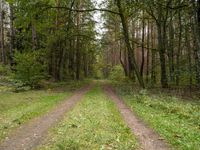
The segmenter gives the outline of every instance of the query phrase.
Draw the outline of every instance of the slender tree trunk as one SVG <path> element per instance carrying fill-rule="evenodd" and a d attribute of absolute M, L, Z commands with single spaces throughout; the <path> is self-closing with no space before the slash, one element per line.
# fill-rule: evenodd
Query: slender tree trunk
<path fill-rule="evenodd" d="M 131 64 L 133 67 L 136 74 L 138 80 L 140 84 L 143 88 L 145 87 L 142 77 L 140 75 L 139 70 L 134 57 L 133 50 L 130 43 L 129 34 L 127 23 L 124 15 L 123 9 L 121 5 L 121 1 L 119 0 L 115 1 L 117 2 L 117 6 L 119 11 L 120 16 L 123 28 L 123 30 L 125 41 L 127 48 L 129 56 L 128 56 L 131 60 Z"/>
<path fill-rule="evenodd" d="M 185 41 L 187 49 L 188 55 L 188 64 L 189 78 L 189 82 L 190 88 L 192 85 L 192 73 L 193 75 L 192 70 L 192 64 L 191 51 L 190 36 L 188 33 L 189 33 L 189 27 L 186 26 L 185 31 Z"/>
<path fill-rule="evenodd" d="M 81 62 L 80 58 L 81 60 L 80 53 L 80 38 L 81 37 L 77 36 L 76 41 L 76 80 L 79 80 L 80 78 L 80 62 L 81 64 L 80 60 Z M 77 24 L 77 32 L 79 35 L 80 31 L 80 12 L 77 12 L 77 20 L 76 18 Z M 78 0 L 77 8 L 80 9 L 81 5 L 81 0 Z"/>
<path fill-rule="evenodd" d="M 177 57 L 176 72 L 176 85 L 178 86 L 180 83 L 180 62 L 181 48 L 182 34 L 182 22 L 181 17 L 182 19 L 181 15 L 181 11 L 180 9 L 178 14 L 179 26 L 179 33 L 178 48 Z M 180 0 L 179 3 L 180 5 Z"/>
<path fill-rule="evenodd" d="M 14 64 L 14 33 L 13 20 L 14 20 L 13 17 L 13 6 L 14 5 L 10 4 L 10 58 L 9 56 L 10 60 L 10 65 L 13 66 Z"/>
<path fill-rule="evenodd" d="M 143 10 L 143 14 L 142 25 L 142 58 L 140 70 L 140 76 L 143 77 L 144 65 L 145 57 L 144 54 L 145 56 L 144 47 L 145 33 L 145 23 L 144 16 L 144 12 Z"/>
<path fill-rule="evenodd" d="M 148 29 L 147 34 L 147 65 L 146 70 L 147 68 L 146 73 L 146 81 L 148 84 L 149 80 L 149 68 L 150 54 L 150 22 L 148 19 L 148 27 L 147 31 Z"/>
<path fill-rule="evenodd" d="M 135 37 L 135 23 L 132 19 L 132 47 L 134 56 L 135 58 L 135 41 L 134 43 Z M 131 78 L 133 81 L 134 83 L 136 79 L 135 76 L 135 74 L 133 69 L 132 67 L 132 71 L 130 72 L 132 72 L 130 78 L 131 76 Z"/>
<path fill-rule="evenodd" d="M 6 54 L 4 44 L 4 39 L 5 41 L 4 36 L 4 14 L 3 7 L 3 3 L 1 0 L 0 7 L 0 32 L 1 30 L 0 35 L 1 39 L 0 37 L 1 43 L 1 53 L 2 63 L 5 64 L 6 64 Z"/>
<path fill-rule="evenodd" d="M 120 57 L 119 55 L 120 58 L 119 59 L 124 71 L 125 76 L 126 76 L 127 78 L 128 74 L 126 63 L 123 62 L 122 55 L 122 48 L 121 39 L 120 42 L 119 46 L 120 50 Z M 126 62 L 126 59 L 123 60 Z M 126 55 L 126 54 L 125 53 L 125 55 Z"/>
<path fill-rule="evenodd" d="M 173 82 L 174 82 L 174 31 L 173 18 L 173 14 L 171 10 L 170 14 L 170 18 L 169 31 L 169 42 L 168 53 L 169 63 L 169 67 L 170 81 Z"/>
<path fill-rule="evenodd" d="M 156 84 L 156 76 L 155 69 L 156 63 L 155 65 L 156 59 L 156 54 L 155 50 L 153 50 L 152 50 L 151 57 L 152 61 L 151 59 L 151 68 L 152 66 L 151 71 L 151 80 L 153 85 Z M 152 22 L 151 29 L 151 45 L 152 49 L 154 49 L 155 47 L 155 36 L 154 25 Z"/>
<path fill-rule="evenodd" d="M 70 42 L 69 46 L 70 44 L 69 49 L 69 60 L 70 58 L 69 62 L 69 66 L 68 67 L 71 78 L 74 79 L 75 78 L 74 75 L 74 70 L 75 72 L 74 67 L 74 62 L 75 64 L 74 57 L 74 50 L 75 50 L 74 46 L 75 48 L 74 43 L 75 43 L 74 40 L 70 40 Z"/>

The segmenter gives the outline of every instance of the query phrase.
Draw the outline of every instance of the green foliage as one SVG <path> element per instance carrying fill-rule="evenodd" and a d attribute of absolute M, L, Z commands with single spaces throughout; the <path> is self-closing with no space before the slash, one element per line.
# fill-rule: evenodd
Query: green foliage
<path fill-rule="evenodd" d="M 29 86 L 32 88 L 38 87 L 37 86 L 40 80 L 45 78 L 46 72 L 46 66 L 42 51 L 33 51 L 35 52 L 31 52 L 21 53 L 17 52 L 15 55 L 16 66 L 15 67 L 16 70 L 13 78 L 19 81 L 19 87 L 24 86 Z"/>
<path fill-rule="evenodd" d="M 121 80 L 125 79 L 124 71 L 121 65 L 115 65 L 117 66 L 113 67 L 110 73 L 109 77 L 111 80 L 118 81 L 123 81 Z"/>
<path fill-rule="evenodd" d="M 149 95 L 147 90 L 143 90 L 139 92 L 133 92 L 137 90 L 130 89 L 128 93 L 128 90 L 126 89 L 131 87 L 120 86 L 119 84 L 115 86 L 117 90 L 124 99 L 127 104 L 142 118 L 143 118 L 145 122 L 151 126 L 177 150 L 195 150 L 200 147 L 199 143 L 200 139 L 199 129 L 200 125 L 200 107 L 199 102 L 195 102 L 183 101 L 179 99 L 172 96 L 168 96 L 160 94 L 161 95 Z"/>
<path fill-rule="evenodd" d="M 114 104 L 108 98 L 102 91 L 99 87 L 96 87 L 89 92 L 88 92 L 81 103 L 72 110 L 72 112 L 68 113 L 62 122 L 55 128 L 49 133 L 51 133 L 45 145 L 42 146 L 38 149 L 44 150 L 55 149 L 66 150 L 70 149 L 71 150 L 87 149 L 96 150 L 96 149 L 103 150 L 109 149 L 124 150 L 129 150 L 137 148 L 136 141 L 127 125 L 124 123 L 119 112 Z"/>
<path fill-rule="evenodd" d="M 1 64 L 0 65 L 0 76 L 6 76 L 10 75 L 11 71 L 9 66 Z"/>

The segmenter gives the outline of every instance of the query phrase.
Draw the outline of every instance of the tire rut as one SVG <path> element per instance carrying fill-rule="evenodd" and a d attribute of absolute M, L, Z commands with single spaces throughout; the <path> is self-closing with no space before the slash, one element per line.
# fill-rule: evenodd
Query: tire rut
<path fill-rule="evenodd" d="M 104 85 L 103 87 L 105 92 L 112 100 L 117 106 L 125 121 L 131 130 L 138 140 L 140 145 L 140 149 L 145 150 L 170 150 L 170 147 L 168 143 L 166 142 L 155 132 L 151 128 L 147 127 L 143 121 L 137 117 L 137 115 L 133 113 L 129 107 L 127 107 L 127 106 L 119 96 L 114 92 L 113 88 L 109 85 Z"/>
<path fill-rule="evenodd" d="M 65 113 L 69 111 L 78 101 L 80 101 L 84 94 L 92 88 L 92 85 L 88 85 L 75 92 L 72 96 L 62 103 L 60 104 L 54 109 L 48 113 L 40 117 L 33 119 L 28 123 L 25 124 L 18 128 L 15 132 L 10 134 L 0 145 L 0 150 L 30 150 L 38 146 L 47 133 L 49 129 L 50 128 L 54 126 L 57 122 L 61 120 Z"/>

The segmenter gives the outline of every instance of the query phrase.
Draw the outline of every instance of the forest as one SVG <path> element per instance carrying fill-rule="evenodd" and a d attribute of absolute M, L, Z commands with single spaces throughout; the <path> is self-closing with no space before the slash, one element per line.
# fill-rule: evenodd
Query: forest
<path fill-rule="evenodd" d="M 65 150 L 94 149 L 108 150 L 112 149 L 121 150 L 141 149 L 148 150 L 167 150 L 171 149 L 190 150 L 199 150 L 200 146 L 200 24 L 200 0 L 0 0 L 0 150 L 15 150 L 30 149 L 45 150 L 54 149 Z"/>

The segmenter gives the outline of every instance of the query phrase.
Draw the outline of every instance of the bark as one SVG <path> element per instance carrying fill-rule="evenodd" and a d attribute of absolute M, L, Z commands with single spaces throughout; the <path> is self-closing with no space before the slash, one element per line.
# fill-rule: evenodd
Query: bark
<path fill-rule="evenodd" d="M 192 60 L 191 53 L 192 55 L 191 48 L 190 39 L 190 35 L 188 34 L 189 32 L 189 27 L 186 27 L 185 30 L 185 41 L 187 49 L 188 55 L 188 66 L 189 78 L 189 82 L 190 88 L 192 85 L 192 81 L 193 83 L 192 77 L 192 73 L 193 75 L 192 70 Z"/>
<path fill-rule="evenodd" d="M 142 87 L 144 88 L 145 87 L 142 77 L 140 75 L 139 70 L 134 57 L 133 50 L 130 43 L 129 34 L 127 23 L 125 18 L 123 9 L 121 5 L 121 1 L 119 0 L 115 1 L 117 2 L 117 6 L 119 11 L 119 16 L 120 14 L 121 21 L 123 28 L 123 32 L 125 41 L 129 56 L 128 56 L 131 61 L 130 60 L 131 65 L 133 68 L 136 74 L 138 80 L 141 86 Z"/>
<path fill-rule="evenodd" d="M 63 80 L 64 67 L 66 55 L 67 51 L 66 53 L 67 50 L 65 45 L 65 48 L 62 48 L 61 53 L 60 59 L 59 62 L 59 80 Z M 71 20 L 72 12 L 70 9 L 68 15 L 69 22 L 66 27 L 66 32 L 67 34 L 71 26 L 71 22 L 72 18 Z M 74 5 L 75 0 L 73 0 L 70 7 L 72 8 Z M 67 41 L 67 39 L 64 40 Z M 60 5 L 59 3 L 58 5 Z"/>
<path fill-rule="evenodd" d="M 134 56 L 135 58 L 135 41 L 134 43 L 135 39 L 135 23 L 132 19 L 132 47 Z M 130 74 L 131 79 L 135 82 L 136 79 L 135 76 L 133 68 Z"/>
<path fill-rule="evenodd" d="M 196 69 L 196 78 L 198 86 L 200 87 L 200 0 L 196 1 L 197 0 L 192 0 L 193 8 L 194 24 L 193 30 L 194 36 L 195 53 L 195 57 Z"/>
<path fill-rule="evenodd" d="M 177 87 L 180 83 L 179 84 L 180 80 L 180 62 L 181 48 L 182 34 L 182 22 L 181 17 L 182 19 L 181 15 L 181 11 L 179 8 L 178 16 L 179 30 L 178 46 L 177 58 L 176 71 L 176 83 Z M 180 6 L 180 2 L 179 0 L 179 4 Z"/>
<path fill-rule="evenodd" d="M 156 63 L 155 65 L 156 61 L 156 53 L 153 49 L 152 51 L 151 55 L 152 53 L 151 57 L 152 61 L 151 59 L 151 67 L 152 65 L 151 72 L 151 80 L 154 85 L 156 82 L 156 74 L 155 69 Z M 152 50 L 155 46 L 155 36 L 154 25 L 152 22 L 151 29 L 151 44 Z"/>
<path fill-rule="evenodd" d="M 161 84 L 163 88 L 167 88 L 168 86 L 167 76 L 166 71 L 166 65 L 165 50 L 165 26 L 160 23 L 161 24 L 157 24 L 158 36 L 158 47 L 160 56 L 160 60 L 161 76 Z"/>
<path fill-rule="evenodd" d="M 144 54 L 145 56 L 144 51 L 144 47 L 145 33 L 145 23 L 144 16 L 144 12 L 143 10 L 143 14 L 142 25 L 142 59 L 141 63 L 140 72 L 141 77 L 143 77 L 144 65 L 145 57 Z"/>
<path fill-rule="evenodd" d="M 174 31 L 173 18 L 173 14 L 171 10 L 170 14 L 170 18 L 169 29 L 169 44 L 168 51 L 169 65 L 169 69 L 170 81 L 173 82 L 174 80 Z"/>
<path fill-rule="evenodd" d="M 198 58 L 197 67 L 197 74 L 198 80 L 197 78 L 199 88 L 200 86 L 200 0 L 198 0 L 197 3 L 197 24 L 196 25 L 197 31 L 196 35 L 197 39 L 197 54 Z"/>
<path fill-rule="evenodd" d="M 127 68 L 125 64 L 122 59 L 122 52 L 121 41 L 120 44 L 120 59 L 119 57 L 120 61 L 120 62 L 123 68 L 125 75 L 126 76 L 128 76 L 128 73 Z"/>
<path fill-rule="evenodd" d="M 149 67 L 150 63 L 149 65 L 150 57 L 150 23 L 148 19 L 148 27 L 147 31 L 148 29 L 147 34 L 147 66 L 146 77 L 146 81 L 148 84 L 149 80 Z"/>
<path fill-rule="evenodd" d="M 1 2 L 0 7 L 0 35 L 1 49 L 1 59 L 3 64 L 6 64 L 6 54 L 4 44 L 5 40 L 4 42 L 5 38 L 4 40 L 4 15 L 3 6 L 3 2 Z"/>
<path fill-rule="evenodd" d="M 80 78 L 80 65 L 81 61 L 80 58 L 81 60 L 80 51 L 80 38 L 81 37 L 77 36 L 76 41 L 76 80 L 79 80 Z M 77 19 L 76 17 L 77 25 L 77 32 L 79 36 L 80 30 L 80 16 L 81 18 L 80 14 L 81 16 L 80 12 L 77 12 Z M 79 10 L 81 6 L 81 0 L 79 0 L 77 6 Z"/>
<path fill-rule="evenodd" d="M 10 57 L 10 65 L 13 66 L 14 64 L 14 33 L 13 20 L 14 20 L 13 15 L 13 6 L 14 5 L 10 4 L 10 54 L 9 59 Z"/>
<path fill-rule="evenodd" d="M 163 16 L 163 11 L 161 5 L 159 4 L 160 5 L 158 9 L 159 10 L 158 14 L 158 18 L 156 24 L 157 24 L 158 40 L 158 48 L 160 56 L 160 60 L 161 76 L 161 82 L 162 88 L 167 88 L 168 86 L 167 74 L 166 69 L 166 59 L 165 55 L 166 49 L 166 20 L 167 17 L 168 16 Z M 165 19 L 164 17 L 165 17 L 166 17 Z"/>

